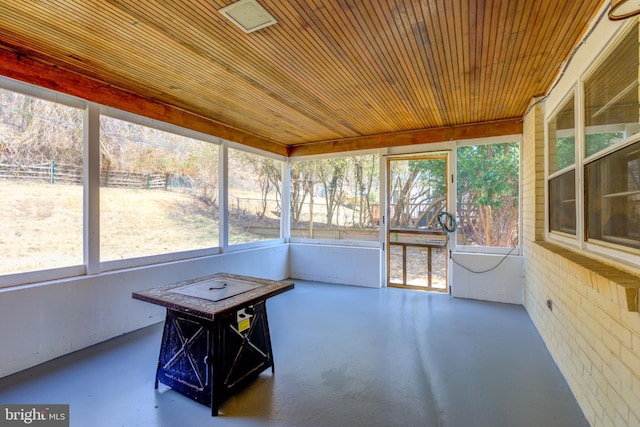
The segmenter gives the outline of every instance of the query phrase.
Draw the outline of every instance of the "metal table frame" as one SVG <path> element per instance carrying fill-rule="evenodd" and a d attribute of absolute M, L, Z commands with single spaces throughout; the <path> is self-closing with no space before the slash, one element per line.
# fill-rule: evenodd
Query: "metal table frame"
<path fill-rule="evenodd" d="M 160 382 L 200 403 L 211 406 L 212 416 L 218 415 L 219 405 L 239 389 L 245 386 L 269 367 L 274 372 L 273 358 L 266 307 L 266 299 L 294 288 L 291 282 L 280 282 L 223 273 L 133 293 L 132 298 L 167 307 L 166 316 L 155 381 L 156 389 Z M 177 288 L 211 279 L 248 281 L 258 285 L 255 289 L 217 302 L 171 292 Z"/>

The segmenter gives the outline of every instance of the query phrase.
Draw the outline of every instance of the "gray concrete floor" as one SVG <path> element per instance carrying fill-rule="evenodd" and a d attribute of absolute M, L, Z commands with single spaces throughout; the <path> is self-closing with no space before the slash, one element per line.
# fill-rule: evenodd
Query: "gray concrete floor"
<path fill-rule="evenodd" d="M 268 308 L 275 363 L 275 375 L 268 370 L 247 387 L 221 405 L 219 418 L 211 418 L 209 409 L 161 385 L 159 390 L 154 389 L 154 376 L 163 325 L 155 325 L 55 360 L 0 380 L 0 403 L 69 403 L 71 426 L 282 426 L 584 426 L 587 422 L 523 307 L 453 298 L 445 295 L 398 289 L 371 289 L 295 281 L 297 289 L 268 300 Z"/>

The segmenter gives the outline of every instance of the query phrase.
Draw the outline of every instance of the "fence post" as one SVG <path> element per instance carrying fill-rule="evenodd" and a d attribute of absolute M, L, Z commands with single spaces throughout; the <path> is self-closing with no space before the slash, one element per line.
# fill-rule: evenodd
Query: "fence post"
<path fill-rule="evenodd" d="M 151 188 L 150 179 L 150 173 L 148 173 L 147 176 L 147 189 L 150 189 Z"/>
<path fill-rule="evenodd" d="M 51 172 L 50 170 L 51 178 L 51 184 L 54 184 L 55 182 L 55 163 L 53 160 L 51 163 Z"/>

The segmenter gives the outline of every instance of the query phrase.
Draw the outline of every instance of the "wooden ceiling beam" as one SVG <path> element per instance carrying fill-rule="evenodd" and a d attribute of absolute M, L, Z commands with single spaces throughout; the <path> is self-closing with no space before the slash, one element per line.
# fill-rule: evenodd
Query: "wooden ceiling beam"
<path fill-rule="evenodd" d="M 448 141 L 518 134 L 522 133 L 522 124 L 520 118 L 463 125 L 330 140 L 286 146 L 285 144 L 265 139 L 210 119 L 114 86 L 104 82 L 64 68 L 8 47 L 0 45 L 0 75 L 31 84 L 78 97 L 85 100 L 164 122 L 284 156 L 300 156 L 383 148 Z"/>
<path fill-rule="evenodd" d="M 454 126 L 384 134 L 341 139 L 294 145 L 290 147 L 289 156 L 294 157 L 371 149 L 433 143 L 439 142 L 511 135 L 518 135 L 522 133 L 522 118 L 513 118 L 502 120 Z"/>
<path fill-rule="evenodd" d="M 0 75 L 34 85 L 60 92 L 92 102 L 174 125 L 280 155 L 286 156 L 288 151 L 286 145 L 260 137 L 224 124 L 219 122 L 131 92 L 46 62 L 4 46 L 0 46 Z"/>

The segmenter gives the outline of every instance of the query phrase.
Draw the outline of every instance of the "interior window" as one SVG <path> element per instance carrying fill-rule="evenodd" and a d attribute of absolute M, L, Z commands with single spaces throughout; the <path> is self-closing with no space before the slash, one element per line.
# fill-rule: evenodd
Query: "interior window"
<path fill-rule="evenodd" d="M 636 25 L 598 67 L 596 71 L 585 81 L 585 159 L 619 142 L 640 131 L 638 80 L 639 48 L 638 39 L 638 26 Z"/>
<path fill-rule="evenodd" d="M 550 214 L 549 227 L 550 231 L 556 231 L 574 235 L 576 234 L 576 206 L 575 183 L 575 168 L 549 180 L 549 208 Z"/>
<path fill-rule="evenodd" d="M 575 145 L 575 99 L 572 94 L 556 114 L 547 122 L 548 136 L 548 172 L 550 177 L 548 185 L 549 209 L 549 231 L 576 235 L 576 213 L 575 172 L 576 154 Z"/>
<path fill-rule="evenodd" d="M 575 117 L 574 96 L 572 95 L 561 109 L 548 121 L 549 153 L 549 175 L 575 164 Z"/>
<path fill-rule="evenodd" d="M 640 248 L 640 141 L 631 145 L 591 162 L 585 166 L 586 195 L 585 206 L 587 213 L 587 238 L 611 242 L 635 248 Z"/>

